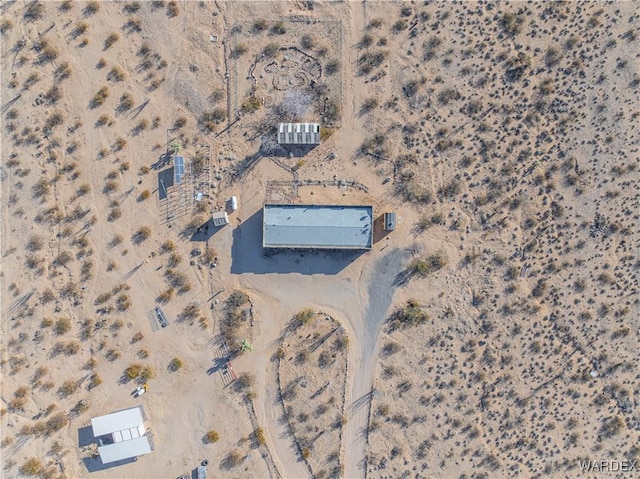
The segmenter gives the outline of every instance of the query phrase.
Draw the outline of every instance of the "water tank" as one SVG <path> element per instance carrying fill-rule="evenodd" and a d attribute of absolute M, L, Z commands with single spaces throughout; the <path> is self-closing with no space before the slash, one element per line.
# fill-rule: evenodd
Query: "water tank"
<path fill-rule="evenodd" d="M 237 197 L 236 196 L 232 196 L 230 199 L 231 212 L 232 211 L 236 211 L 238 207 Z"/>

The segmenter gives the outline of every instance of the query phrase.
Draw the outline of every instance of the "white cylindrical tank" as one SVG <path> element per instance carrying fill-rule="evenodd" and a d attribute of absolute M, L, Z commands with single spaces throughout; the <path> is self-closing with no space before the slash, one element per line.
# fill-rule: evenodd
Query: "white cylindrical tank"
<path fill-rule="evenodd" d="M 234 211 L 236 211 L 238 207 L 237 197 L 236 196 L 232 196 L 230 199 L 231 210 Z"/>

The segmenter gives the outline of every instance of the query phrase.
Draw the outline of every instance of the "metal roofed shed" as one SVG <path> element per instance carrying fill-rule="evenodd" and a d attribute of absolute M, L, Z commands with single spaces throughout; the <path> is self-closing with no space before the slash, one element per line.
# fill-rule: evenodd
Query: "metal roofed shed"
<path fill-rule="evenodd" d="M 278 143 L 282 145 L 316 145 L 320 144 L 320 124 L 316 123 L 279 123 L 278 128 Z"/>
<path fill-rule="evenodd" d="M 149 442 L 147 436 L 141 437 L 98 447 L 98 450 L 101 460 L 104 464 L 134 457 L 137 457 L 151 452 L 151 447 Z"/>
<path fill-rule="evenodd" d="M 373 207 L 365 205 L 331 205 L 265 204 L 263 210 L 263 247 L 268 248 L 369 250 L 372 246 Z"/>
<path fill-rule="evenodd" d="M 212 213 L 212 221 L 213 225 L 217 227 L 222 226 L 229 224 L 229 220 L 228 215 L 225 211 L 219 211 L 221 212 L 216 212 Z"/>
<path fill-rule="evenodd" d="M 384 227 L 385 231 L 394 231 L 396 227 L 396 213 L 394 212 L 384 213 Z"/>
<path fill-rule="evenodd" d="M 102 462 L 107 463 L 139 456 L 151 452 L 151 445 L 147 436 L 141 407 L 138 406 L 91 419 L 93 435 L 97 438 L 105 436 L 112 436 L 106 445 L 101 438 L 98 449 Z"/>

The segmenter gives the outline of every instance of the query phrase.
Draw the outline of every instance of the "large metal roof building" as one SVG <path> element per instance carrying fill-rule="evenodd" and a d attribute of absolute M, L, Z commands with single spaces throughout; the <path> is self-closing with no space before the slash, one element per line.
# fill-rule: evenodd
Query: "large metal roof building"
<path fill-rule="evenodd" d="M 373 207 L 365 205 L 346 206 L 338 205 L 265 204 L 263 210 L 263 248 L 324 249 L 370 250 L 372 246 Z"/>
<path fill-rule="evenodd" d="M 278 128 L 278 143 L 284 145 L 284 144 L 295 145 L 316 145 L 320 144 L 320 125 L 317 123 L 279 123 Z"/>
<path fill-rule="evenodd" d="M 91 419 L 92 428 L 94 437 L 111 436 L 112 443 L 105 444 L 98 447 L 98 451 L 101 459 L 104 464 L 143 455 L 151 452 L 151 446 L 144 425 L 142 409 L 138 406 Z"/>

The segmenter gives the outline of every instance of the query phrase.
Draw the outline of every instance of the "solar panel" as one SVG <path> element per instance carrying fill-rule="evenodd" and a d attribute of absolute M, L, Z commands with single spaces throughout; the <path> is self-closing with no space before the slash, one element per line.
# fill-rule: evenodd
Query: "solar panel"
<path fill-rule="evenodd" d="M 174 184 L 181 184 L 181 179 L 185 172 L 184 159 L 182 156 L 175 156 L 173 160 L 174 166 Z"/>

